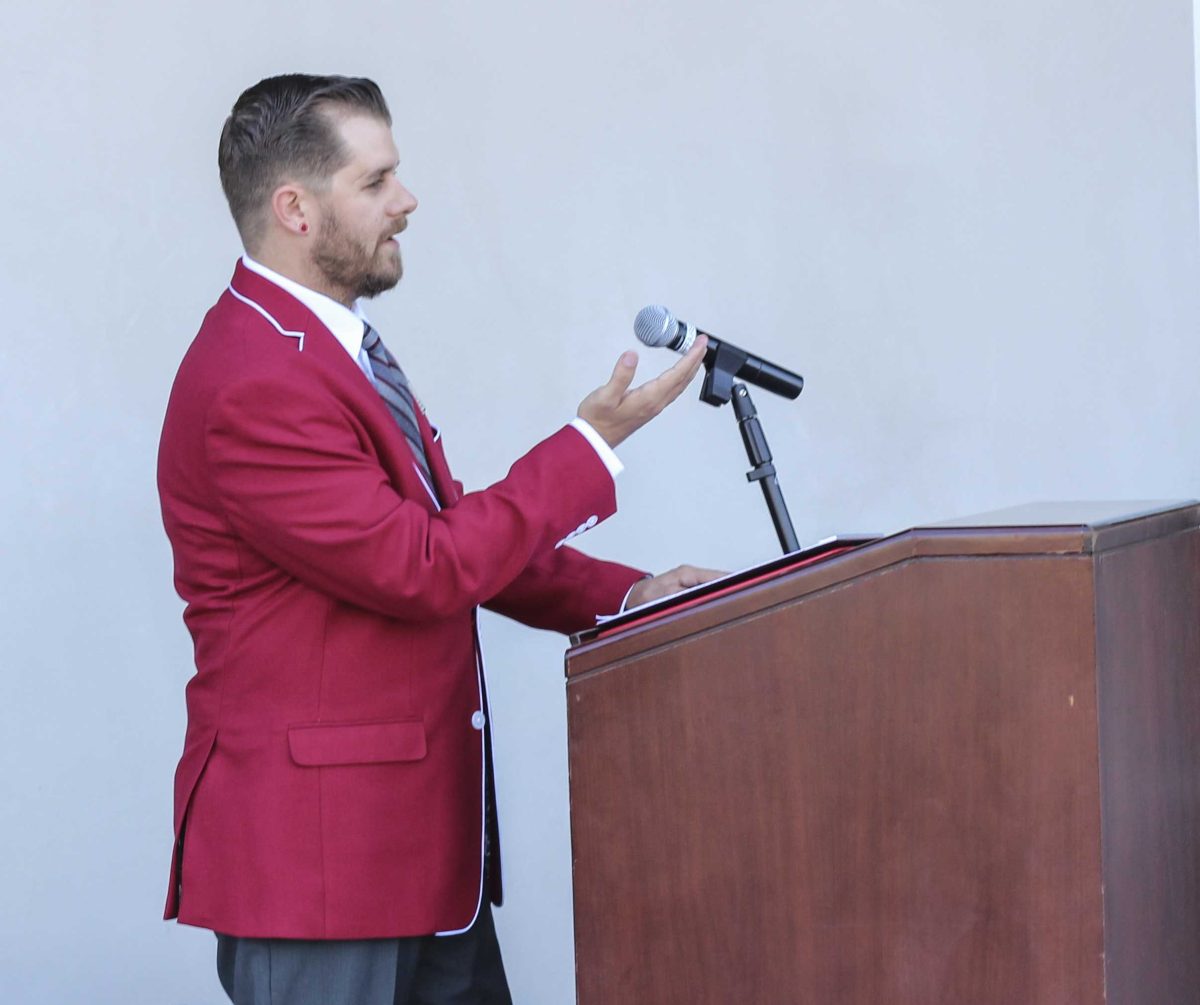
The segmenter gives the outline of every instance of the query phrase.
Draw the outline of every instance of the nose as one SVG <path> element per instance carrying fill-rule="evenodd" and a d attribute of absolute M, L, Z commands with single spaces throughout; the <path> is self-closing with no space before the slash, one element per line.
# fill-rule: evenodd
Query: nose
<path fill-rule="evenodd" d="M 392 216 L 407 216 L 417 208 L 418 203 L 415 197 L 403 184 L 395 180 L 396 191 L 389 209 Z"/>

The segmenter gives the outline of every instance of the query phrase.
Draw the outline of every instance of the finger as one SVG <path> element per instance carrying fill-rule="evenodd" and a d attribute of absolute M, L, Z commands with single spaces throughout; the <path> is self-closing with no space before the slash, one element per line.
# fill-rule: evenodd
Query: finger
<path fill-rule="evenodd" d="M 637 352 L 626 351 L 619 357 L 609 380 L 601 389 L 607 395 L 612 396 L 614 400 L 619 401 L 627 391 L 635 375 L 638 362 Z"/>
<path fill-rule="evenodd" d="M 701 335 L 683 357 L 681 362 L 685 363 L 687 368 L 693 374 L 697 371 L 702 363 L 708 347 L 708 340 L 707 336 Z"/>
<path fill-rule="evenodd" d="M 657 413 L 681 395 L 688 386 L 703 362 L 705 343 L 699 340 L 689 351 L 667 370 L 630 392 L 630 396 L 636 396 L 640 403 Z"/>
<path fill-rule="evenodd" d="M 672 383 L 677 381 L 686 386 L 698 370 L 703 361 L 707 346 L 707 337 L 701 336 L 695 342 L 689 350 L 667 370 L 660 374 L 660 378 L 666 378 Z"/>
<path fill-rule="evenodd" d="M 701 336 L 693 345 L 663 376 L 669 377 L 672 384 L 678 383 L 681 390 L 688 385 L 699 369 L 703 362 L 707 347 L 707 337 Z"/>
<path fill-rule="evenodd" d="M 681 587 L 686 588 L 700 585 L 726 574 L 715 570 L 707 569 L 684 565 L 677 570 Z"/>

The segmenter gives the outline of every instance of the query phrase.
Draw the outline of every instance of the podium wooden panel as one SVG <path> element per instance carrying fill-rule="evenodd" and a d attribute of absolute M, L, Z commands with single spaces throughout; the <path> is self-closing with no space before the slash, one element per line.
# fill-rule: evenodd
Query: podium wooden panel
<path fill-rule="evenodd" d="M 1047 504 L 914 530 L 682 612 L 579 645 L 567 654 L 567 684 L 578 1001 L 583 1005 L 785 1005 L 789 1003 L 1019 1005 L 1099 1003 L 1181 1005 L 1200 999 L 1200 508 L 1189 504 Z"/>

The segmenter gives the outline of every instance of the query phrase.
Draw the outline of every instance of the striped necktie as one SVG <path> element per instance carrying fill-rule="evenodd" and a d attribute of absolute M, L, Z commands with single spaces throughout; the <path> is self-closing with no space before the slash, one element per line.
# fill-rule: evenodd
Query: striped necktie
<path fill-rule="evenodd" d="M 368 323 L 364 322 L 364 338 L 362 344 L 368 355 L 372 371 L 375 377 L 377 390 L 406 438 L 428 486 L 432 488 L 433 482 L 416 418 L 414 399 L 407 379 L 399 365 L 383 343 L 378 333 Z"/>

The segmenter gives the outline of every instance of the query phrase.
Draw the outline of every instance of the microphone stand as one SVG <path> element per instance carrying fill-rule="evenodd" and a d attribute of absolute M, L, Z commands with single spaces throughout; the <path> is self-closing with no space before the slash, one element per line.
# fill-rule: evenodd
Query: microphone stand
<path fill-rule="evenodd" d="M 739 351 L 723 344 L 714 352 L 706 355 L 706 374 L 700 395 L 701 401 L 718 407 L 732 400 L 735 416 L 752 470 L 745 475 L 749 482 L 759 482 L 784 555 L 800 550 L 800 546 L 781 490 L 778 483 L 772 457 L 755 408 L 745 383 L 733 383 L 733 376 L 745 361 L 745 356 Z"/>

